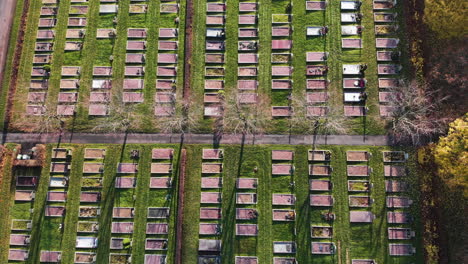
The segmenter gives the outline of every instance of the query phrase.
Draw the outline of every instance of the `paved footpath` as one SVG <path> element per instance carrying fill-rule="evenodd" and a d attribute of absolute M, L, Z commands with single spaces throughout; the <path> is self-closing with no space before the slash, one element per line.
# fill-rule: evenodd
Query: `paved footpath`
<path fill-rule="evenodd" d="M 4 72 L 4 69 L 7 57 L 8 47 L 10 37 L 10 33 L 16 6 L 16 0 L 0 0 L 0 24 L 1 22 L 0 31 L 0 88 Z"/>
<path fill-rule="evenodd" d="M 81 133 L 65 133 L 61 136 L 58 134 L 43 134 L 9 133 L 5 135 L 0 135 L 1 142 L 28 143 L 92 143 L 114 144 L 131 143 L 180 143 L 182 139 L 181 134 L 103 134 Z M 309 145 L 313 144 L 322 145 L 326 144 L 331 145 L 366 145 L 375 146 L 392 145 L 392 141 L 390 137 L 384 135 L 378 136 L 340 135 L 317 136 L 307 135 L 258 135 L 254 137 L 251 134 L 244 139 L 244 144 L 303 145 Z M 184 144 L 238 144 L 242 143 L 242 136 L 238 135 L 224 135 L 220 138 L 210 134 L 185 134 L 184 139 Z"/>

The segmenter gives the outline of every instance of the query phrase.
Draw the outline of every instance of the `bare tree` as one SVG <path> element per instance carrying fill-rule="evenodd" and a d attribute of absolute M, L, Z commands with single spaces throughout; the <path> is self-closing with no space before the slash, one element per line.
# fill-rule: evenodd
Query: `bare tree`
<path fill-rule="evenodd" d="M 116 92 L 112 97 L 112 101 L 110 97 L 108 99 L 108 114 L 103 121 L 98 123 L 92 130 L 93 131 L 113 133 L 124 132 L 130 132 L 131 130 L 139 127 L 141 120 L 137 115 L 136 110 L 137 104 L 131 103 L 126 103 L 123 101 L 122 92 Z"/>
<path fill-rule="evenodd" d="M 248 135 L 252 134 L 255 135 L 264 133 L 271 123 L 271 114 L 269 110 L 269 104 L 263 97 L 257 97 L 256 103 L 241 103 L 239 99 L 237 90 L 234 90 L 227 94 L 221 93 L 220 97 L 222 102 L 223 114 L 220 118 L 222 125 L 223 132 L 226 132 L 236 134 Z"/>
<path fill-rule="evenodd" d="M 40 116 L 39 120 L 37 122 L 37 126 L 40 133 L 49 133 L 58 132 L 63 130 L 64 122 L 63 118 L 65 117 L 61 114 L 57 113 L 56 109 L 50 109 L 50 107 L 48 107 L 44 106 L 45 110 L 44 109 L 44 114 Z"/>
<path fill-rule="evenodd" d="M 40 114 L 38 115 L 32 115 L 24 114 L 13 123 L 12 122 L 11 128 L 14 130 L 19 130 L 25 132 L 53 133 L 57 132 L 62 131 L 64 124 L 64 118 L 66 117 L 58 113 L 57 112 L 55 107 L 48 104 L 41 105 L 43 106 L 38 106 Z"/>
<path fill-rule="evenodd" d="M 290 119 L 290 123 L 293 131 L 303 134 L 344 134 L 348 131 L 348 127 L 346 118 L 334 108 L 330 109 L 328 107 L 325 116 L 315 115 L 311 115 L 308 108 L 314 105 L 307 101 L 307 95 L 304 91 L 304 93 L 293 95 L 291 99 L 291 104 L 293 108 L 293 113 Z"/>
<path fill-rule="evenodd" d="M 197 128 L 198 122 L 197 116 L 199 116 L 203 108 L 197 107 L 191 107 L 190 101 L 190 100 L 180 102 L 174 101 L 169 104 L 155 104 L 155 106 L 170 106 L 167 111 L 163 116 L 157 118 L 157 122 L 160 130 L 164 133 L 189 133 Z"/>
<path fill-rule="evenodd" d="M 424 139 L 431 139 L 440 135 L 446 132 L 448 119 L 437 113 L 441 103 L 449 98 L 447 97 L 441 98 L 434 100 L 437 96 L 437 91 L 433 92 L 428 92 L 415 81 L 410 82 L 403 83 L 397 87 L 390 89 L 392 92 L 389 99 L 389 104 L 393 107 L 391 116 L 392 118 L 392 130 L 397 140 L 404 141 L 408 141 L 416 145 L 423 143 Z"/>

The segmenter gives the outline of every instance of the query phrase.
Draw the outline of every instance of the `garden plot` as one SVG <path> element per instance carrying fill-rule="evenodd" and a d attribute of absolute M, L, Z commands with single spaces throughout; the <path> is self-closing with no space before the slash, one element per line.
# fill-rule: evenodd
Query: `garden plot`
<path fill-rule="evenodd" d="M 178 13 L 179 9 L 179 4 L 160 4 L 160 13 Z"/>
<path fill-rule="evenodd" d="M 360 23 L 363 17 L 364 16 L 360 13 L 341 13 L 341 23 Z"/>
<path fill-rule="evenodd" d="M 312 37 L 325 36 L 328 32 L 328 27 L 324 26 L 310 26 L 306 28 L 306 36 L 308 37 Z"/>
<path fill-rule="evenodd" d="M 355 10 L 359 10 L 362 4 L 362 2 L 358 1 L 342 1 L 341 0 L 340 5 L 341 10 L 350 10 L 354 11 Z"/>
<path fill-rule="evenodd" d="M 389 239 L 394 240 L 406 240 L 411 239 L 415 237 L 415 232 L 413 231 L 409 228 L 388 228 L 388 235 Z"/>
<path fill-rule="evenodd" d="M 334 200 L 332 196 L 330 195 L 310 195 L 310 205 L 313 207 L 329 207 L 333 206 Z"/>
<path fill-rule="evenodd" d="M 272 53 L 271 56 L 271 63 L 277 64 L 278 63 L 289 63 L 291 62 L 293 57 L 291 53 Z"/>
<path fill-rule="evenodd" d="M 327 5 L 327 2 L 325 1 L 306 1 L 306 10 L 311 11 L 318 11 L 325 10 Z"/>
<path fill-rule="evenodd" d="M 44 92 L 29 92 L 28 95 L 28 102 L 31 103 L 41 103 L 45 102 L 46 97 L 46 93 Z"/>
<path fill-rule="evenodd" d="M 325 116 L 328 114 L 329 110 L 329 108 L 325 106 L 307 106 L 306 111 L 307 109 L 307 116 Z"/>
<path fill-rule="evenodd" d="M 397 51 L 377 51 L 377 61 L 398 61 L 401 53 Z"/>
<path fill-rule="evenodd" d="M 412 205 L 413 201 L 407 197 L 395 196 L 387 196 L 386 201 L 387 208 L 408 208 Z"/>
<path fill-rule="evenodd" d="M 50 63 L 50 62 L 52 59 L 52 54 L 38 54 L 40 55 L 35 55 L 33 59 L 33 64 L 45 64 Z"/>
<path fill-rule="evenodd" d="M 342 48 L 347 49 L 358 49 L 363 48 L 362 41 L 362 39 L 358 38 L 343 38 L 342 41 Z"/>
<path fill-rule="evenodd" d="M 200 223 L 199 226 L 199 235 L 220 235 L 222 231 L 222 229 L 220 224 L 204 223 Z"/>
<path fill-rule="evenodd" d="M 272 197 L 272 204 L 275 205 L 294 205 L 296 200 L 295 195 L 291 194 L 273 194 Z"/>
<path fill-rule="evenodd" d="M 284 79 L 273 79 L 272 82 L 272 89 L 277 89 L 281 90 L 288 89 L 292 89 L 292 80 Z"/>
<path fill-rule="evenodd" d="M 238 54 L 238 63 L 241 64 L 257 64 L 258 62 L 258 55 L 254 53 L 241 53 L 243 54 Z"/>
<path fill-rule="evenodd" d="M 226 11 L 226 4 L 222 3 L 207 3 L 206 6 L 206 12 L 209 13 L 222 13 Z"/>
<path fill-rule="evenodd" d="M 224 25 L 225 23 L 225 16 L 221 15 L 210 15 L 206 16 L 206 25 L 211 25 L 209 26 L 216 25 Z"/>
<path fill-rule="evenodd" d="M 148 8 L 149 7 L 145 4 L 130 4 L 129 9 L 129 13 L 132 14 L 142 14 L 147 12 Z"/>
<path fill-rule="evenodd" d="M 115 38 L 117 35 L 117 33 L 115 29 L 97 29 L 97 31 L 96 38 L 100 39 L 111 38 Z"/>
<path fill-rule="evenodd" d="M 65 207 L 63 206 L 52 206 L 48 205 L 45 207 L 45 211 L 44 215 L 48 217 L 63 217 L 65 214 Z"/>
<path fill-rule="evenodd" d="M 343 88 L 348 89 L 361 89 L 365 88 L 367 81 L 365 78 L 343 78 Z"/>
<path fill-rule="evenodd" d="M 400 86 L 400 80 L 393 78 L 379 78 L 378 81 L 379 88 L 395 88 L 399 86 Z"/>
<path fill-rule="evenodd" d="M 235 264 L 258 264 L 258 260 L 257 257 L 247 256 L 236 256 L 235 259 Z"/>
<path fill-rule="evenodd" d="M 292 41 L 290 40 L 272 40 L 271 44 L 272 48 L 272 50 L 290 50 L 292 47 Z"/>
<path fill-rule="evenodd" d="M 324 255 L 322 254 L 330 255 L 335 254 L 335 252 L 336 248 L 334 243 L 322 242 L 311 242 L 311 250 L 312 254 L 317 254 Z"/>
<path fill-rule="evenodd" d="M 347 175 L 353 177 L 365 177 L 369 176 L 373 169 L 368 166 L 364 165 L 348 165 L 347 168 Z"/>
<path fill-rule="evenodd" d="M 290 117 L 292 114 L 292 108 L 287 106 L 272 106 L 271 111 L 272 116 L 275 117 Z"/>
<path fill-rule="evenodd" d="M 69 41 L 65 42 L 65 51 L 78 51 L 82 49 L 83 43 L 81 42 L 72 41 Z"/>
<path fill-rule="evenodd" d="M 62 258 L 62 252 L 60 251 L 48 251 L 42 250 L 40 254 L 40 262 L 55 263 L 60 263 Z"/>
<path fill-rule="evenodd" d="M 236 224 L 236 235 L 239 236 L 257 236 L 258 234 L 258 226 L 255 224 Z"/>
<path fill-rule="evenodd" d="M 145 244 L 145 249 L 148 250 L 166 250 L 167 248 L 168 240 L 166 239 L 146 239 Z M 162 261 L 161 263 L 163 263 Z"/>
<path fill-rule="evenodd" d="M 376 10 L 385 10 L 394 8 L 397 2 L 396 0 L 374 0 L 373 3 L 373 9 Z"/>
<path fill-rule="evenodd" d="M 74 259 L 75 263 L 94 263 L 96 260 L 96 253 L 88 252 L 75 252 Z"/>
<path fill-rule="evenodd" d="M 108 77 L 112 76 L 113 70 L 112 72 L 112 67 L 108 66 L 95 66 L 93 69 L 93 76 L 108 76 Z"/>
<path fill-rule="evenodd" d="M 141 51 L 146 50 L 146 41 L 127 41 L 127 44 L 126 49 L 130 51 Z"/>
<path fill-rule="evenodd" d="M 286 26 L 274 26 L 276 27 L 272 27 L 272 37 L 289 37 L 292 33 L 293 32 L 291 28 L 292 27 Z"/>
<path fill-rule="evenodd" d="M 332 185 L 331 181 L 327 180 L 310 180 L 310 188 L 308 188 L 312 191 L 331 191 L 332 189 Z"/>
<path fill-rule="evenodd" d="M 239 28 L 238 33 L 238 37 L 241 38 L 257 38 L 258 36 L 258 29 L 256 28 Z"/>
<path fill-rule="evenodd" d="M 115 180 L 115 188 L 120 188 L 124 189 L 129 188 L 135 188 L 137 183 L 137 179 L 133 177 L 117 177 Z"/>
<path fill-rule="evenodd" d="M 306 99 L 308 103 L 314 103 L 312 104 L 319 103 L 324 103 L 328 101 L 329 95 L 327 92 L 310 92 L 306 94 Z"/>
<path fill-rule="evenodd" d="M 326 61 L 328 56 L 328 52 L 307 52 L 306 55 L 306 61 L 309 62 L 319 62 Z"/>
<path fill-rule="evenodd" d="M 329 83 L 329 81 L 328 80 L 320 79 L 307 79 L 307 89 L 326 89 Z"/>
<path fill-rule="evenodd" d="M 389 64 L 378 64 L 378 74 L 381 75 L 394 75 L 399 74 L 402 68 L 402 66 L 401 65 Z"/>
<path fill-rule="evenodd" d="M 110 93 L 108 92 L 91 92 L 90 95 L 90 102 L 95 103 L 108 103 L 110 100 Z M 89 164 L 85 164 L 85 166 L 88 165 Z M 84 168 L 85 169 L 86 167 L 84 167 Z"/>
<path fill-rule="evenodd" d="M 61 103 L 73 103 L 77 102 L 78 97 L 78 93 L 74 92 L 60 92 L 58 96 L 58 102 Z"/>
<path fill-rule="evenodd" d="M 374 200 L 368 196 L 349 196 L 349 206 L 352 207 L 369 207 L 373 204 Z M 360 189 L 360 187 L 363 186 L 365 186 L 365 184 L 363 184 L 360 186 L 358 183 L 354 182 L 352 182 L 351 185 L 353 188 Z M 349 184 L 348 187 L 349 189 Z"/>
<path fill-rule="evenodd" d="M 273 252 L 277 254 L 292 254 L 296 252 L 296 249 L 297 247 L 295 242 L 279 242 L 275 241 L 274 243 L 273 241 Z"/>
<path fill-rule="evenodd" d="M 392 256 L 410 256 L 415 254 L 416 253 L 416 249 L 410 244 L 389 244 L 389 255 Z"/>
<path fill-rule="evenodd" d="M 239 15 L 238 20 L 238 24 L 241 25 L 256 25 L 257 23 L 257 15 Z"/>
<path fill-rule="evenodd" d="M 86 33 L 85 29 L 67 29 L 66 34 L 66 39 L 83 39 L 85 37 Z"/>
<path fill-rule="evenodd" d="M 257 45 L 258 45 L 257 41 L 239 41 L 238 44 L 238 50 L 241 51 L 256 51 L 257 49 Z M 224 46 L 223 44 L 223 48 L 224 50 Z"/>
<path fill-rule="evenodd" d="M 172 90 L 176 88 L 175 85 L 175 80 L 173 79 L 157 79 L 156 82 L 156 87 L 157 89 L 168 90 Z"/>
<path fill-rule="evenodd" d="M 173 77 L 177 76 L 177 67 L 168 67 L 158 66 L 157 69 L 157 76 L 164 76 Z"/>
<path fill-rule="evenodd" d="M 254 80 L 238 80 L 237 83 L 237 89 L 240 90 L 256 90 L 258 86 L 258 81 Z"/>
<path fill-rule="evenodd" d="M 349 220 L 350 218 L 350 223 L 372 223 L 373 221 L 376 217 L 372 212 L 368 211 L 352 211 L 351 209 Z"/>
<path fill-rule="evenodd" d="M 35 191 L 33 190 L 16 190 L 15 195 L 15 201 L 33 201 L 35 197 Z"/>
<path fill-rule="evenodd" d="M 9 251 L 8 258 L 9 261 L 27 261 L 29 256 L 29 250 L 14 249 L 10 249 Z"/>
<path fill-rule="evenodd" d="M 324 65 L 307 65 L 306 68 L 306 75 L 309 76 L 321 76 L 326 75 L 328 71 L 328 67 Z"/>
<path fill-rule="evenodd" d="M 367 108 L 363 106 L 344 106 L 344 108 L 345 116 L 352 117 L 366 116 Z"/>
<path fill-rule="evenodd" d="M 386 192 L 405 192 L 407 191 L 409 186 L 408 183 L 404 182 L 404 181 L 386 180 L 385 182 L 385 186 Z"/>
<path fill-rule="evenodd" d="M 399 39 L 393 38 L 376 38 L 376 48 L 389 48 L 393 49 L 398 47 L 399 41 Z"/>
<path fill-rule="evenodd" d="M 100 5 L 99 9 L 99 13 L 102 14 L 113 14 L 118 12 L 118 5 L 116 4 L 107 4 L 105 5 Z"/>
<path fill-rule="evenodd" d="M 54 6 L 46 7 L 42 6 L 40 12 L 40 16 L 53 16 L 57 15 L 58 9 L 58 8 Z"/>
<path fill-rule="evenodd" d="M 391 224 L 407 224 L 411 222 L 412 222 L 413 218 L 412 217 L 409 213 L 405 212 L 395 211 L 391 211 L 387 212 L 387 222 Z"/>
<path fill-rule="evenodd" d="M 124 79 L 123 85 L 123 89 L 130 90 L 139 90 L 143 89 L 144 85 L 144 79 Z"/>
<path fill-rule="evenodd" d="M 137 92 L 123 92 L 122 97 L 122 101 L 125 103 L 140 103 L 144 101 L 144 98 L 143 93 Z"/>
<path fill-rule="evenodd" d="M 253 2 L 242 2 L 240 3 L 239 4 L 239 12 L 256 12 L 258 7 L 257 3 Z"/>
<path fill-rule="evenodd" d="M 127 38 L 131 39 L 136 38 L 146 38 L 147 36 L 147 29 L 145 28 L 128 28 L 127 31 Z"/>
<path fill-rule="evenodd" d="M 61 79 L 60 82 L 60 89 L 78 89 L 80 87 L 80 83 L 79 79 Z"/>
<path fill-rule="evenodd" d="M 333 235 L 333 227 L 329 226 L 312 226 L 311 229 L 311 237 L 314 238 L 331 238 Z"/>
<path fill-rule="evenodd" d="M 69 14 L 72 15 L 86 15 L 88 12 L 88 6 L 84 5 L 74 5 L 70 6 Z"/>
<path fill-rule="evenodd" d="M 205 63 L 224 63 L 224 54 L 220 53 L 209 53 L 205 54 Z"/>
<path fill-rule="evenodd" d="M 68 20 L 68 27 L 85 27 L 87 24 L 87 18 L 81 17 L 69 17 Z"/>

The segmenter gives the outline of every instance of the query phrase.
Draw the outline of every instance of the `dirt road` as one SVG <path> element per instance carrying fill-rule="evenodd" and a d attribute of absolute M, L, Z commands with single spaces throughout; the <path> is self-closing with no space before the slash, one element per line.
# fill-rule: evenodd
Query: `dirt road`
<path fill-rule="evenodd" d="M 16 0 L 0 0 L 0 24 L 1 22 L 0 31 L 0 86 L 2 90 L 1 84 L 3 79 L 8 50 L 8 46 L 10 37 L 10 33 L 13 21 L 16 5 Z"/>

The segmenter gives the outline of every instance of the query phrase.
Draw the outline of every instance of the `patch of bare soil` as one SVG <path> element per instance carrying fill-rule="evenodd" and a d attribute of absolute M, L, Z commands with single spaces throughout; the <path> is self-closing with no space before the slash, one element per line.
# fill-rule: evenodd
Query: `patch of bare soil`
<path fill-rule="evenodd" d="M 21 17 L 21 22 L 19 28 L 16 47 L 15 49 L 12 67 L 12 71 L 11 76 L 9 87 L 8 98 L 6 108 L 6 112 L 4 122 L 4 130 L 7 130 L 9 126 L 11 120 L 12 110 L 13 103 L 16 91 L 17 84 L 19 72 L 19 64 L 20 64 L 23 47 L 25 34 L 26 26 L 28 18 L 28 12 L 30 4 L 30 0 L 25 0 Z"/>
<path fill-rule="evenodd" d="M 193 0 L 187 0 L 186 8 L 185 31 L 185 54 L 184 75 L 184 79 L 183 96 L 184 102 L 188 102 L 190 97 L 191 65 L 192 52 L 193 40 L 193 15 L 194 11 L 193 6 Z"/>

